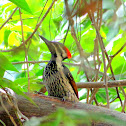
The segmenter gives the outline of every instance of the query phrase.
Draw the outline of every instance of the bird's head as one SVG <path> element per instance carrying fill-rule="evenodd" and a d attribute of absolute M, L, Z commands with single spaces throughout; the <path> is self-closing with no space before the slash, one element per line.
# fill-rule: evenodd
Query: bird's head
<path fill-rule="evenodd" d="M 63 60 L 67 58 L 71 58 L 71 54 L 67 47 L 65 46 L 64 45 L 64 44 L 57 42 L 48 41 L 47 39 L 42 36 L 39 35 L 41 39 L 45 42 L 52 55 L 52 59 L 54 60 L 58 57 L 59 59 L 60 57 L 62 61 Z"/>

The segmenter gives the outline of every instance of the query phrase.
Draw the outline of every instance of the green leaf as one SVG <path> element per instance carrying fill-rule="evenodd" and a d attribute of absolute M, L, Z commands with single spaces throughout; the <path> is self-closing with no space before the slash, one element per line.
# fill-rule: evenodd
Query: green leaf
<path fill-rule="evenodd" d="M 4 71 L 9 70 L 14 71 L 18 72 L 18 71 L 6 57 L 1 53 L 0 54 L 0 70 L 6 70 Z"/>
<path fill-rule="evenodd" d="M 126 39 L 126 35 L 125 34 L 121 36 L 120 35 L 116 37 L 118 37 L 118 39 L 113 42 L 113 45 L 111 53 L 114 54 L 123 46 L 121 45 L 124 45 Z M 125 48 L 119 52 L 118 55 L 119 55 L 123 52 L 125 52 L 126 48 Z"/>
<path fill-rule="evenodd" d="M 8 40 L 9 34 L 12 32 L 9 30 L 5 30 L 4 35 L 4 42 L 6 47 L 8 47 Z"/>
<path fill-rule="evenodd" d="M 26 1 L 24 0 L 8 0 L 15 4 L 22 9 L 32 14 L 32 12 L 29 7 Z"/>
<path fill-rule="evenodd" d="M 4 75 L 5 70 L 1 67 L 0 68 L 0 77 L 3 77 Z"/>
<path fill-rule="evenodd" d="M 111 62 L 113 70 L 115 75 L 124 73 L 126 69 L 126 62 L 124 57 L 120 56 L 116 56 L 112 61 L 112 64 Z"/>
<path fill-rule="evenodd" d="M 18 81 L 17 83 L 12 81 L 5 78 L 0 78 L 0 85 L 3 87 L 7 87 L 12 89 L 16 94 L 21 95 L 24 97 L 37 107 L 38 107 L 34 101 L 31 99 L 33 98 L 31 98 L 28 96 L 26 96 L 28 95 L 22 92 L 20 87 L 18 85 Z M 0 86 L 0 88 L 1 88 L 1 87 Z"/>
<path fill-rule="evenodd" d="M 84 33 L 81 38 L 81 45 L 83 48 L 85 52 L 92 52 L 94 48 L 94 40 L 96 36 L 96 34 L 94 30 L 90 28 L 91 29 L 87 31 L 89 32 Z M 90 35 L 90 40 L 89 38 Z"/>
<path fill-rule="evenodd" d="M 5 78 L 0 78 L 0 84 L 2 87 L 6 87 L 10 88 L 13 84 L 13 82 L 12 81 Z M 0 88 L 1 88 L 1 87 L 0 86 Z"/>

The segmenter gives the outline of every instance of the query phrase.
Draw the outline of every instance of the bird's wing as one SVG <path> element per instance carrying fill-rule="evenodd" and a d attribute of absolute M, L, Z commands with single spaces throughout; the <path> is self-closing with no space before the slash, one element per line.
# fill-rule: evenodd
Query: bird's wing
<path fill-rule="evenodd" d="M 79 99 L 78 93 L 77 86 L 71 73 L 68 68 L 64 65 L 63 64 L 64 69 L 64 73 L 67 78 L 68 78 L 69 82 L 71 85 L 78 99 Z"/>

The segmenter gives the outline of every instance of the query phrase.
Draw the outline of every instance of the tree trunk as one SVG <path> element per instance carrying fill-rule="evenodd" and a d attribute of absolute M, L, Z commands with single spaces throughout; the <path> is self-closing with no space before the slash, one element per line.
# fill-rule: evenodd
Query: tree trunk
<path fill-rule="evenodd" d="M 76 109 L 83 110 L 90 113 L 91 115 L 92 113 L 95 114 L 100 113 L 104 114 L 112 116 L 110 117 L 115 117 L 122 121 L 126 121 L 126 115 L 123 113 L 112 110 L 105 108 L 97 106 L 94 106 L 89 104 L 79 103 L 81 102 L 74 103 L 66 101 L 63 101 L 57 98 L 47 96 L 40 94 L 29 94 L 28 96 L 32 98 L 36 104 L 37 106 L 34 105 L 29 101 L 22 96 L 17 95 L 18 105 L 19 109 L 25 116 L 29 118 L 33 116 L 40 117 L 45 116 L 54 112 L 55 112 L 58 107 L 62 107 L 68 109 Z M 0 104 L 0 120 L 1 120 L 8 126 L 9 126 L 13 125 L 9 117 L 6 113 L 3 107 Z M 8 103 L 4 101 L 4 103 L 10 113 L 14 118 L 16 120 L 17 120 L 13 109 Z M 95 124 L 93 124 L 93 120 L 92 122 L 92 125 L 99 125 L 101 123 L 103 124 L 101 125 L 109 125 L 111 124 L 101 122 Z"/>

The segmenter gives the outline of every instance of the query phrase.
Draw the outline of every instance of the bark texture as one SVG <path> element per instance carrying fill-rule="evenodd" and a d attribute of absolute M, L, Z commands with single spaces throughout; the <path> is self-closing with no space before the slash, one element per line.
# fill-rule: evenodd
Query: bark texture
<path fill-rule="evenodd" d="M 29 95 L 34 101 L 37 105 L 37 106 L 34 105 L 29 101 L 22 96 L 18 96 L 17 94 L 18 106 L 19 108 L 22 113 L 29 118 L 33 116 L 40 117 L 45 116 L 52 113 L 53 112 L 55 112 L 58 107 L 62 107 L 68 109 L 76 109 L 83 110 L 90 113 L 95 113 L 95 114 L 99 113 L 103 113 L 107 115 L 110 115 L 111 117 L 115 117 L 122 121 L 126 121 L 126 115 L 123 113 L 122 113 L 105 108 L 97 106 L 94 106 L 89 104 L 79 103 L 81 102 L 74 103 L 66 101 L 62 101 L 59 99 L 52 97 L 46 96 L 39 94 L 29 94 Z M 9 118 L 9 117 L 6 113 L 3 107 L 0 104 L 0 120 L 1 120 L 8 126 L 9 126 L 13 125 Z M 4 102 L 4 103 L 10 113 L 14 118 L 16 120 L 17 120 L 13 109 L 9 104 Z M 103 126 L 101 125 L 108 126 L 106 125 L 110 126 L 113 124 L 109 124 L 104 122 L 94 123 L 92 121 L 92 126 Z M 0 125 L 2 125 L 1 122 Z"/>

